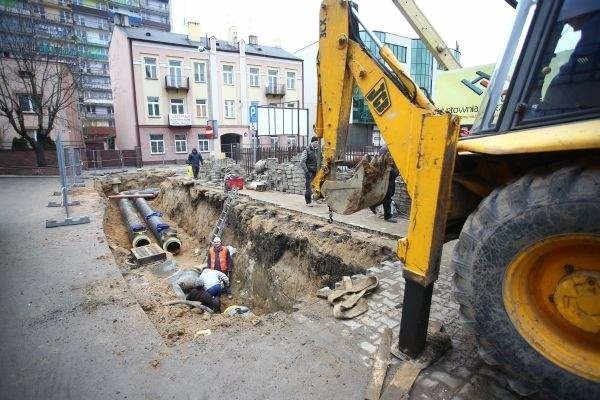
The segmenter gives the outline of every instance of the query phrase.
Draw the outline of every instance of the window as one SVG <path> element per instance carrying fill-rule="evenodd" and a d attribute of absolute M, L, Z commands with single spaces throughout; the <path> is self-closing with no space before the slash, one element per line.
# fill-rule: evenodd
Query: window
<path fill-rule="evenodd" d="M 194 81 L 198 83 L 205 83 L 206 81 L 206 76 L 205 63 L 201 62 L 195 62 L 194 65 Z"/>
<path fill-rule="evenodd" d="M 600 60 L 598 56 L 598 39 L 591 40 L 587 37 L 593 37 L 599 26 L 600 4 L 591 4 L 587 10 L 583 7 L 579 10 L 568 2 L 564 2 L 558 19 L 554 24 L 553 30 L 542 54 L 541 60 L 535 70 L 536 74 L 532 85 L 528 89 L 525 102 L 528 106 L 521 121 L 530 121 L 542 118 L 554 118 L 567 114 L 582 114 L 600 108 L 600 97 L 598 93 L 600 89 Z"/>
<path fill-rule="evenodd" d="M 234 84 L 233 73 L 233 66 L 231 65 L 223 65 L 223 83 L 226 85 L 232 85 Z"/>
<path fill-rule="evenodd" d="M 148 96 L 147 98 L 148 116 L 155 117 L 156 117 L 160 116 L 159 97 L 157 96 Z"/>
<path fill-rule="evenodd" d="M 35 110 L 35 105 L 33 101 L 32 96 L 28 94 L 17 94 L 19 105 L 19 107 L 20 111 L 25 112 L 34 112 Z"/>
<path fill-rule="evenodd" d="M 210 140 L 201 138 L 201 135 L 198 135 L 198 151 L 201 152 L 209 152 L 209 141 Z"/>
<path fill-rule="evenodd" d="M 184 100 L 182 99 L 172 99 L 170 100 L 171 110 L 171 114 L 183 114 L 185 113 L 184 104 Z"/>
<path fill-rule="evenodd" d="M 276 70 L 269 69 L 268 72 L 268 83 L 269 87 L 275 87 L 277 84 L 277 79 L 278 71 Z"/>
<path fill-rule="evenodd" d="M 278 144 L 278 138 L 276 137 L 270 137 L 270 147 L 274 149 L 277 148 Z"/>
<path fill-rule="evenodd" d="M 288 147 L 297 147 L 297 137 L 291 136 L 287 138 Z"/>
<path fill-rule="evenodd" d="M 225 118 L 231 118 L 231 119 L 235 118 L 235 113 L 234 100 L 225 100 Z"/>
<path fill-rule="evenodd" d="M 259 86 L 259 72 L 260 72 L 259 68 L 255 67 L 250 67 L 249 70 L 249 85 L 255 87 Z"/>
<path fill-rule="evenodd" d="M 296 108 L 297 104 L 296 102 L 287 102 L 289 103 L 285 103 L 285 107 L 290 108 Z"/>
<path fill-rule="evenodd" d="M 157 79 L 157 70 L 156 59 L 154 58 L 146 58 L 148 57 L 144 58 L 145 72 L 145 77 L 148 79 Z"/>
<path fill-rule="evenodd" d="M 176 153 L 187 153 L 187 136 L 184 134 L 176 134 L 175 137 L 175 149 Z"/>
<path fill-rule="evenodd" d="M 196 99 L 195 104 L 196 102 L 196 116 L 200 118 L 207 118 L 207 100 L 205 99 Z"/>
<path fill-rule="evenodd" d="M 287 71 L 289 72 L 286 72 L 286 88 L 288 89 L 295 90 L 296 86 L 296 73 L 291 71 Z"/>
<path fill-rule="evenodd" d="M 164 148 L 164 144 L 163 135 L 161 134 L 150 134 L 150 153 L 153 154 L 163 154 L 165 153 Z"/>

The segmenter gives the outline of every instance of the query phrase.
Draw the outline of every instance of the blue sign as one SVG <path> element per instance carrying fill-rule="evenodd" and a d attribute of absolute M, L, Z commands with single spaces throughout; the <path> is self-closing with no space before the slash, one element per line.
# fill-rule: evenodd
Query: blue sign
<path fill-rule="evenodd" d="M 252 123 L 257 123 L 258 121 L 258 113 L 257 106 L 250 106 L 249 109 L 249 122 Z"/>

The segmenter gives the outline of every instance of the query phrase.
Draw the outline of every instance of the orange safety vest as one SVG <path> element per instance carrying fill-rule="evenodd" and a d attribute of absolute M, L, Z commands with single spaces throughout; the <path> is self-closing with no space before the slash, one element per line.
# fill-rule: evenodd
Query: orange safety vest
<path fill-rule="evenodd" d="M 215 253 L 214 247 L 212 245 L 209 250 L 210 257 L 211 263 L 210 268 L 214 270 L 218 264 L 220 267 L 220 271 L 226 274 L 228 269 L 227 258 L 227 249 L 224 245 L 218 253 Z M 217 258 L 219 262 L 217 264 Z"/>

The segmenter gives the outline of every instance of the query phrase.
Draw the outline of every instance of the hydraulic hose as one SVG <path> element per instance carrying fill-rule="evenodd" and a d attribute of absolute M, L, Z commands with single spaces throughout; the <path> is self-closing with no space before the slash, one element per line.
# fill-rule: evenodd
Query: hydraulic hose
<path fill-rule="evenodd" d="M 150 229 L 165 251 L 175 254 L 179 252 L 181 247 L 181 243 L 177 235 L 177 231 L 173 229 L 161 218 L 162 214 L 152 209 L 148 204 L 144 198 L 136 198 L 134 202 L 138 210 L 145 219 Z"/>
<path fill-rule="evenodd" d="M 150 244 L 150 240 L 146 233 L 146 227 L 138 216 L 131 201 L 127 199 L 119 199 L 118 203 L 122 218 L 127 228 L 131 242 L 132 247 L 138 247 Z"/>

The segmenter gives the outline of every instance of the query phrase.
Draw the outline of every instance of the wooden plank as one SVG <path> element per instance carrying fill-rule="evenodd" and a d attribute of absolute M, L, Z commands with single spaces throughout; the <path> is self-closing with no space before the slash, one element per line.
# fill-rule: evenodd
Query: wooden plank
<path fill-rule="evenodd" d="M 382 387 L 386 374 L 390 359 L 390 351 L 392 339 L 392 330 L 389 328 L 385 328 L 382 334 L 382 338 L 376 354 L 372 369 L 372 374 L 371 379 L 365 391 L 364 400 L 378 400 L 381 392 Z"/>
<path fill-rule="evenodd" d="M 399 367 L 394 376 L 380 398 L 380 400 L 392 400 L 407 399 L 413 384 L 416 378 L 423 368 L 427 367 L 428 364 L 419 363 L 410 360 L 402 363 Z"/>

